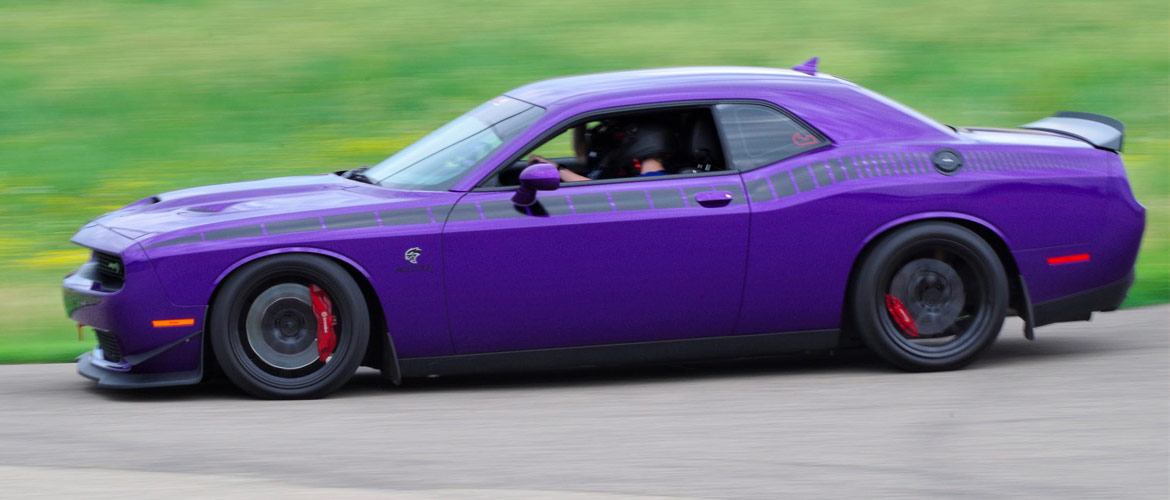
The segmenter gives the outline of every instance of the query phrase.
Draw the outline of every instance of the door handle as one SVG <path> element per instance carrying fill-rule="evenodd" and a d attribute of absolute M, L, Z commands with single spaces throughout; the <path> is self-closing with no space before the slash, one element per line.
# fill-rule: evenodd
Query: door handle
<path fill-rule="evenodd" d="M 727 191 L 704 191 L 696 194 L 695 199 L 699 204 L 705 207 L 712 208 L 722 207 L 728 205 L 733 199 L 732 193 Z"/>

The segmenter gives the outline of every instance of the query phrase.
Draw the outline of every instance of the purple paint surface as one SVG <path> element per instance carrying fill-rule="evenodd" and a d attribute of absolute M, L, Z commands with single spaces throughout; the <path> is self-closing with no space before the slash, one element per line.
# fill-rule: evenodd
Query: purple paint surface
<path fill-rule="evenodd" d="M 840 328 L 850 270 L 868 242 L 898 224 L 927 219 L 951 219 L 979 225 L 1002 240 L 1034 303 L 1050 301 L 1114 283 L 1132 271 L 1144 225 L 1144 209 L 1132 197 L 1119 155 L 1072 138 L 1046 132 L 988 129 L 952 130 L 854 84 L 815 71 L 815 58 L 794 71 L 753 68 L 682 68 L 587 75 L 532 83 L 505 94 L 544 108 L 544 115 L 443 191 L 399 190 L 365 184 L 330 174 L 279 178 L 195 188 L 160 194 L 95 219 L 76 233 L 73 242 L 122 259 L 126 285 L 104 292 L 78 273 L 63 282 L 72 319 L 114 333 L 123 356 L 162 351 L 127 367 L 130 374 L 184 373 L 199 366 L 208 305 L 222 277 L 242 264 L 283 252 L 311 251 L 346 262 L 368 280 L 399 358 Z M 508 210 L 514 191 L 476 188 L 504 162 L 531 147 L 536 138 L 585 113 L 610 108 L 672 103 L 709 103 L 753 101 L 785 109 L 828 138 L 826 146 L 750 170 L 559 186 L 555 194 L 541 193 L 535 206 L 513 213 Z M 942 147 L 959 152 L 966 163 L 954 176 L 938 173 L 930 159 Z M 401 272 L 403 251 L 418 247 L 431 265 L 428 272 Z M 1091 253 L 1091 261 L 1051 267 L 1045 258 L 1074 253 Z M 189 327 L 153 328 L 153 319 L 195 318 Z M 733 193 L 729 204 L 708 203 L 718 192 Z M 545 171 L 532 180 L 548 188 L 554 179 Z M 119 228 L 146 234 L 135 238 L 120 235 Z M 791 174 L 802 168 L 810 187 Z"/>

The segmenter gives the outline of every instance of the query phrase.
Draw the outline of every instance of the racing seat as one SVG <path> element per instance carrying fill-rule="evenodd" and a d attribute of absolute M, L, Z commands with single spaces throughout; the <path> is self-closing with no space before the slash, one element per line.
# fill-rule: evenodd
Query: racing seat
<path fill-rule="evenodd" d="M 723 151 L 712 117 L 708 114 L 702 113 L 695 116 L 690 127 L 690 133 L 686 144 L 687 152 L 691 160 L 690 164 L 683 165 L 678 173 L 695 173 L 722 170 L 726 168 Z"/>

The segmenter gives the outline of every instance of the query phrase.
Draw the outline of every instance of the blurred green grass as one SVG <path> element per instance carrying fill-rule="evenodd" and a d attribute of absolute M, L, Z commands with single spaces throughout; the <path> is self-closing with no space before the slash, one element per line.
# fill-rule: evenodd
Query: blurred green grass
<path fill-rule="evenodd" d="M 65 361 L 88 349 L 93 341 L 79 342 L 59 303 L 58 280 L 86 257 L 68 241 L 73 231 L 95 215 L 158 192 L 195 185 L 325 171 L 376 162 L 469 107 L 516 86 L 541 78 L 609 70 L 685 65 L 745 65 L 787 67 L 818 54 L 823 69 L 883 93 L 949 124 L 1014 127 L 1064 109 L 1096 112 L 1120 118 L 1129 126 L 1125 158 L 1139 200 L 1149 208 L 1149 223 L 1129 306 L 1170 301 L 1170 222 L 1167 166 L 1170 159 L 1170 7 L 1166 2 L 1022 1 L 950 2 L 946 1 L 642 2 L 460 2 L 303 1 L 63 2 L 10 0 L 0 4 L 0 286 L 0 362 Z"/>

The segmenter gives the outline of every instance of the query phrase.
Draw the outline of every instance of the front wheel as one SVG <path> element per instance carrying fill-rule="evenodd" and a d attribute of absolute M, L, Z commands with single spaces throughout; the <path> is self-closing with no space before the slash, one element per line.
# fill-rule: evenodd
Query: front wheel
<path fill-rule="evenodd" d="M 352 377 L 364 355 L 368 343 L 369 325 L 368 309 L 359 287 L 341 266 L 323 257 L 304 254 L 290 254 L 271 257 L 249 264 L 235 273 L 223 283 L 212 306 L 210 328 L 212 348 L 225 374 L 237 387 L 254 396 L 269 399 L 321 398 L 339 388 Z"/>
<path fill-rule="evenodd" d="M 853 328 L 869 348 L 892 364 L 910 371 L 936 371 L 957 369 L 970 363 L 995 340 L 1002 326 L 1008 302 L 1008 285 L 1003 266 L 993 249 L 976 233 L 957 225 L 940 222 L 927 222 L 904 227 L 885 237 L 865 256 L 853 284 L 849 310 Z"/>

